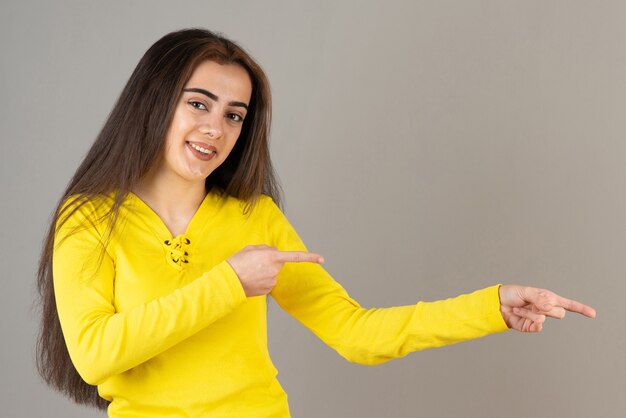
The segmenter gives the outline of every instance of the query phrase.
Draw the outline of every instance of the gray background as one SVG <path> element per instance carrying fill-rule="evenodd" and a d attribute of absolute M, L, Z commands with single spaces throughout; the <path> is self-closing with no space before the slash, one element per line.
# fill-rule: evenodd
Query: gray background
<path fill-rule="evenodd" d="M 170 1 L 94 2 L 3 1 L 0 7 L 1 79 L 1 188 L 2 256 L 0 414 L 7 417 L 95 417 L 103 415 L 74 405 L 43 385 L 33 369 L 33 346 L 38 321 L 31 309 L 40 245 L 54 204 L 99 130 L 128 77 L 144 51 L 166 32 L 196 25 L 220 31 L 243 44 L 265 68 L 273 84 L 274 116 L 272 154 L 286 193 L 287 214 L 309 247 L 325 255 L 328 269 L 364 307 L 387 306 L 444 298 L 500 282 L 543 286 L 597 307 L 599 317 L 594 321 L 571 315 L 562 322 L 550 321 L 540 335 L 526 335 L 510 332 L 440 349 L 423 351 L 374 368 L 347 363 L 271 302 L 269 318 L 270 349 L 295 417 L 619 417 L 626 411 L 624 309 L 626 234 L 626 119 L 623 114 L 626 91 L 626 4 L 621 1 L 308 1 L 263 1 L 256 2 Z"/>

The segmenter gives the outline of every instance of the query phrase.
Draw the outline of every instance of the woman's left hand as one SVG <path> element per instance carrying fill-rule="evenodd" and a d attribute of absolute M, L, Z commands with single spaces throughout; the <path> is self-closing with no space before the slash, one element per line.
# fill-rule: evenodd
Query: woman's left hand
<path fill-rule="evenodd" d="M 516 285 L 504 285 L 499 288 L 500 308 L 503 318 L 508 327 L 523 332 L 540 332 L 547 317 L 560 319 L 564 318 L 567 311 L 575 312 L 594 319 L 597 313 L 594 309 L 579 302 L 562 297 L 548 290 Z"/>

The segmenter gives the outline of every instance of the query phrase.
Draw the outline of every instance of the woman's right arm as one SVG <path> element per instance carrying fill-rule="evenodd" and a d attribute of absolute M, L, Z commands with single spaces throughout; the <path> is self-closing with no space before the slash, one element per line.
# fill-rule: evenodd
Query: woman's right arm
<path fill-rule="evenodd" d="M 66 344 L 71 358 L 79 374 L 89 384 L 98 385 L 111 376 L 124 372 L 148 360 L 194 334 L 230 312 L 246 301 L 246 296 L 237 275 L 225 260 L 190 283 L 167 295 L 122 312 L 116 312 L 114 305 L 114 286 L 116 274 L 114 261 L 103 248 L 101 233 L 88 218 L 89 210 L 83 207 L 74 213 L 66 223 L 57 231 L 53 256 L 53 278 L 57 309 Z"/>

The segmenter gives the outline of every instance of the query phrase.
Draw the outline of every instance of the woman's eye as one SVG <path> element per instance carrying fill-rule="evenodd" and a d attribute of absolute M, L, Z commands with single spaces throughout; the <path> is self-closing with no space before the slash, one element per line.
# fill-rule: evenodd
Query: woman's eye
<path fill-rule="evenodd" d="M 202 103 L 197 101 L 190 101 L 189 104 L 193 107 L 200 110 L 206 110 L 206 106 Z"/>
<path fill-rule="evenodd" d="M 239 122 L 243 121 L 243 117 L 240 115 L 235 113 L 231 113 L 226 116 L 233 121 L 238 122 Z"/>

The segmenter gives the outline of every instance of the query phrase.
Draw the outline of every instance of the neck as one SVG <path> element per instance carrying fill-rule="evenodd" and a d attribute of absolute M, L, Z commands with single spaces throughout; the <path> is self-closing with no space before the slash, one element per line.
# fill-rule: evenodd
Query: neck
<path fill-rule="evenodd" d="M 155 171 L 150 171 L 141 179 L 136 187 L 132 191 L 154 210 L 168 226 L 184 223 L 190 219 L 199 207 L 206 195 L 205 183 L 204 180 L 196 181 L 188 181 L 174 175 L 168 175 L 168 173 Z"/>

